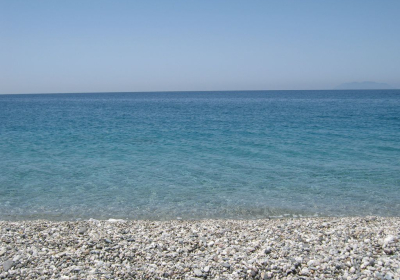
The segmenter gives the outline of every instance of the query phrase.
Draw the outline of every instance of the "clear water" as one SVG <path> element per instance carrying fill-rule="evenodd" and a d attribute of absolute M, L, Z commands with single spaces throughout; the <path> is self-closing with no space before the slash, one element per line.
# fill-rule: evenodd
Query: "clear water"
<path fill-rule="evenodd" d="M 271 216 L 342 216 L 365 215 L 400 216 L 400 90 L 365 91 L 285 91 L 239 92 L 119 93 L 40 95 L 0 95 L 0 219 L 14 220 L 43 218 L 57 220 L 69 220 L 93 218 L 157 219 L 250 218 L 263 218 Z"/>

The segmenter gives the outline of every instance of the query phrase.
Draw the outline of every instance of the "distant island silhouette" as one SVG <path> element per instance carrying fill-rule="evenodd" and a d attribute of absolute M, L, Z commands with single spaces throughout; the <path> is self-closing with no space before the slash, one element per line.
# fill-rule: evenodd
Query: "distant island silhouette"
<path fill-rule="evenodd" d="M 338 90 L 355 89 L 393 89 L 395 88 L 390 85 L 385 83 L 379 83 L 368 81 L 364 81 L 366 82 L 358 82 L 344 83 L 334 88 L 334 89 Z"/>

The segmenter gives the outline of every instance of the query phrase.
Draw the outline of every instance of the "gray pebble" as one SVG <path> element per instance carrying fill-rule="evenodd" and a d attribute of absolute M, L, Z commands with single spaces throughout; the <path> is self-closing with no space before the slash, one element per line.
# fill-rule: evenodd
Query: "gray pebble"
<path fill-rule="evenodd" d="M 4 271 L 8 271 L 14 264 L 13 260 L 9 259 L 7 260 L 3 263 L 3 269 Z"/>
<path fill-rule="evenodd" d="M 272 249 L 269 247 L 265 249 L 264 252 L 264 253 L 268 255 L 269 254 L 272 252 Z"/>
<path fill-rule="evenodd" d="M 199 269 L 194 269 L 193 273 L 194 271 L 194 273 L 197 277 L 201 277 L 203 274 L 201 270 Z"/>
<path fill-rule="evenodd" d="M 229 269 L 230 268 L 230 264 L 226 262 L 222 263 L 221 266 L 222 266 Z"/>
<path fill-rule="evenodd" d="M 85 227 L 80 227 L 78 231 L 79 234 L 84 234 L 87 230 L 87 228 Z"/>

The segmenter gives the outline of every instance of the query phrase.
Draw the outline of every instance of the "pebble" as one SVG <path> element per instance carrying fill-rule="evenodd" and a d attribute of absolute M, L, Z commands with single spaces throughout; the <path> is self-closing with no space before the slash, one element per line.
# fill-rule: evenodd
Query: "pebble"
<path fill-rule="evenodd" d="M 396 237 L 392 235 L 388 235 L 384 240 L 384 246 L 386 246 L 391 243 L 397 242 L 398 241 Z"/>
<path fill-rule="evenodd" d="M 230 268 L 230 264 L 225 262 L 221 264 L 222 266 L 229 269 Z"/>
<path fill-rule="evenodd" d="M 307 276 L 311 275 L 310 274 L 310 273 L 309 269 L 305 267 L 306 268 L 302 268 L 300 272 L 300 275 Z"/>
<path fill-rule="evenodd" d="M 87 230 L 87 228 L 85 227 L 80 227 L 78 231 L 79 234 L 84 234 Z"/>
<path fill-rule="evenodd" d="M 197 277 L 201 277 L 203 274 L 201 270 L 199 269 L 194 269 L 194 273 Z"/>
<path fill-rule="evenodd" d="M 258 220 L 213 220 L 191 221 L 182 220 L 162 221 L 130 221 L 114 219 L 105 221 L 95 220 L 71 222 L 31 221 L 0 222 L 0 279 L 200 279 L 383 279 L 390 280 L 400 279 L 399 242 L 399 231 L 400 217 L 353 217 L 349 218 L 293 218 Z"/>
<path fill-rule="evenodd" d="M 271 248 L 266 248 L 264 251 L 264 253 L 268 255 L 269 254 L 273 251 L 272 250 Z"/>
<path fill-rule="evenodd" d="M 262 272 L 260 276 L 260 277 L 262 280 L 266 280 L 269 279 L 269 278 L 266 272 Z"/>
<path fill-rule="evenodd" d="M 3 269 L 4 271 L 8 271 L 14 264 L 13 260 L 9 259 L 3 262 Z"/>

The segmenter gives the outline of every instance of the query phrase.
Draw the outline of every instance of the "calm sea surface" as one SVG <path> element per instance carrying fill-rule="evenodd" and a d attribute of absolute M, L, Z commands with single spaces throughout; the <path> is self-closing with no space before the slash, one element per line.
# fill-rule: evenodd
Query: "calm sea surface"
<path fill-rule="evenodd" d="M 116 93 L 40 95 L 0 95 L 0 220 L 38 219 L 71 220 L 93 218 L 157 219 L 250 218 L 263 218 L 271 216 L 342 216 L 365 215 L 400 216 L 400 90 L 370 91 L 303 91 Z"/>

